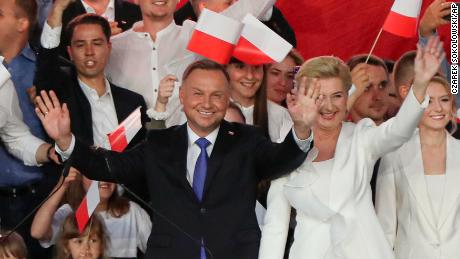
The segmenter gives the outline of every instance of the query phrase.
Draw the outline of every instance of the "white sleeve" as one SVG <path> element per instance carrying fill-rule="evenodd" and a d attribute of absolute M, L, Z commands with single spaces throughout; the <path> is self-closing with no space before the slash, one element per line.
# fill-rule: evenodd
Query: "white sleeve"
<path fill-rule="evenodd" d="M 0 136 L 8 152 L 24 162 L 25 165 L 34 166 L 38 165 L 35 155 L 40 145 L 41 145 L 45 142 L 33 136 L 26 124 L 22 120 L 22 112 L 20 108 L 17 94 L 8 72 L 4 66 L 0 64 L 0 105 L 2 108 L 3 125 L 0 129 Z"/>
<path fill-rule="evenodd" d="M 52 231 L 52 237 L 49 241 L 43 240 L 39 240 L 40 245 L 45 248 L 48 248 L 56 243 L 58 239 L 61 230 L 61 226 L 66 217 L 72 212 L 71 208 L 68 204 L 64 204 L 55 212 L 53 218 L 51 227 Z"/>
<path fill-rule="evenodd" d="M 150 217 L 144 209 L 143 209 L 137 204 L 131 201 L 130 204 L 130 209 L 133 210 L 137 227 L 137 247 L 144 253 L 145 253 L 147 246 L 147 242 L 151 232 L 152 227 L 152 223 Z"/>
<path fill-rule="evenodd" d="M 376 186 L 375 207 L 376 213 L 378 218 L 380 222 L 385 235 L 392 248 L 396 239 L 397 217 L 396 187 L 394 167 L 393 166 L 395 162 L 396 156 L 392 156 L 393 153 L 382 157 L 379 168 Z"/>
<path fill-rule="evenodd" d="M 270 10 L 273 6 L 277 0 L 240 0 L 222 12 L 222 14 L 228 17 L 232 18 L 236 20 L 241 20 L 249 13 L 253 15 L 258 18 L 264 18 L 263 16 L 270 12 Z"/>
<path fill-rule="evenodd" d="M 283 177 L 272 181 L 267 198 L 267 211 L 265 215 L 264 224 L 262 228 L 262 235 L 259 253 L 259 259 L 278 259 L 283 258 L 288 234 L 290 217 L 291 207 L 283 192 L 284 183 L 287 181 L 287 177 Z"/>
<path fill-rule="evenodd" d="M 49 27 L 47 20 L 44 24 L 40 40 L 42 47 L 49 49 L 55 48 L 59 46 L 60 42 L 61 33 L 62 29 L 62 25 L 54 28 Z"/>
<path fill-rule="evenodd" d="M 422 116 L 425 109 L 428 106 L 429 98 L 426 94 L 424 101 L 420 104 L 413 93 L 413 89 L 411 88 L 399 111 L 396 116 L 386 121 L 377 127 L 371 125 L 363 127 L 369 127 L 359 136 L 363 138 L 361 143 L 363 148 L 372 158 L 376 160 L 385 154 L 394 150 L 410 139 L 414 132 Z M 357 125 L 368 123 L 369 119 L 363 119 Z"/>

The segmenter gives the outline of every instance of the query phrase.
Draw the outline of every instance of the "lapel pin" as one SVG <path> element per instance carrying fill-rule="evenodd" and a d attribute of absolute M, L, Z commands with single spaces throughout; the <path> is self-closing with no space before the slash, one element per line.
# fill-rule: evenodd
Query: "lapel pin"
<path fill-rule="evenodd" d="M 228 131 L 228 134 L 232 136 L 235 134 L 233 131 Z"/>

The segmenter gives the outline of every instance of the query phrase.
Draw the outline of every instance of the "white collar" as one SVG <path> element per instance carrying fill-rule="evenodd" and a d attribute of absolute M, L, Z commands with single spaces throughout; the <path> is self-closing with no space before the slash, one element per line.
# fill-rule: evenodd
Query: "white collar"
<path fill-rule="evenodd" d="M 105 81 L 105 90 L 104 94 L 99 97 L 96 90 L 86 84 L 78 78 L 78 82 L 82 90 L 85 94 L 93 97 L 98 97 L 94 99 L 96 99 L 101 98 L 107 95 L 112 96 L 110 84 L 108 80 L 106 78 Z"/>
<path fill-rule="evenodd" d="M 137 35 L 142 38 L 143 38 L 151 35 L 147 32 L 139 31 L 135 31 L 136 28 L 141 27 L 144 25 L 143 19 L 133 24 L 132 28 L 130 30 Z M 168 26 L 161 30 L 157 32 L 156 38 L 158 39 L 160 36 L 166 34 L 170 32 L 177 26 L 174 21 L 173 19 L 170 24 Z M 150 36 L 149 38 L 151 38 Z"/>
<path fill-rule="evenodd" d="M 188 146 L 190 147 L 200 138 L 190 127 L 188 123 L 187 124 L 188 142 Z M 212 145 L 214 145 L 220 128 L 220 126 L 215 129 L 209 134 L 205 137 L 211 144 Z"/>

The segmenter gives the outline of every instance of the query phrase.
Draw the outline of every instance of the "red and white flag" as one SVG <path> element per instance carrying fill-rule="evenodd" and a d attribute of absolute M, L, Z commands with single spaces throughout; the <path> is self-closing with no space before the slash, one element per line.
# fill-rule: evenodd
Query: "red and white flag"
<path fill-rule="evenodd" d="M 235 46 L 241 33 L 242 25 L 239 21 L 234 20 L 230 18 L 207 9 L 204 9 L 200 15 L 194 31 L 187 47 L 187 49 L 207 58 L 221 64 L 227 64 L 231 57 Z"/>
<path fill-rule="evenodd" d="M 271 63 L 281 62 L 286 56 L 292 48 L 293 46 L 261 22 L 255 17 L 250 14 L 247 14 L 243 21 L 244 26 L 238 43 L 234 51 L 233 56 L 244 63 L 251 65 L 257 65 Z"/>
<path fill-rule="evenodd" d="M 129 115 L 113 132 L 108 134 L 108 137 L 111 148 L 114 151 L 121 152 L 127 147 L 129 143 L 134 137 L 137 133 L 142 127 L 140 106 Z"/>
<path fill-rule="evenodd" d="M 127 146 L 137 133 L 142 127 L 140 106 L 129 115 L 112 133 L 108 134 L 109 142 L 113 151 L 122 152 Z M 76 215 L 77 223 L 80 233 L 82 233 L 91 216 L 98 205 L 100 201 L 99 188 L 98 190 L 99 181 L 92 181 L 92 182 L 85 197 L 76 211 Z"/>
<path fill-rule="evenodd" d="M 422 3 L 422 0 L 395 0 L 392 7 L 390 12 L 387 17 L 383 26 L 383 30 L 399 36 L 407 38 L 411 38 L 417 35 L 417 25 Z"/>
<path fill-rule="evenodd" d="M 99 191 L 98 186 L 98 181 L 92 181 L 92 182 L 85 197 L 76 211 L 76 218 L 79 231 L 82 233 L 91 216 L 98 205 L 100 201 Z"/>

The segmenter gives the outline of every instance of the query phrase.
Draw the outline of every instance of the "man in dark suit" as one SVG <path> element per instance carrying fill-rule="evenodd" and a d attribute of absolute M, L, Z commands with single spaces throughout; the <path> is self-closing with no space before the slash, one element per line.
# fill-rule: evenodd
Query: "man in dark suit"
<path fill-rule="evenodd" d="M 197 21 L 201 8 L 206 8 L 216 12 L 220 12 L 224 10 L 236 1 L 234 0 L 191 0 L 185 4 L 174 13 L 174 19 L 176 24 L 182 25 L 185 20 L 190 20 Z M 263 23 L 278 34 L 287 41 L 295 47 L 296 47 L 296 38 L 295 34 L 293 30 L 279 9 L 273 6 L 271 13 L 267 18 L 267 20 L 263 20 Z"/>
<path fill-rule="evenodd" d="M 110 132 L 133 111 L 140 106 L 144 126 L 148 119 L 145 113 L 146 105 L 142 96 L 136 93 L 109 83 L 104 74 L 104 69 L 110 54 L 110 26 L 104 18 L 93 14 L 85 14 L 75 18 L 70 24 L 68 32 L 70 44 L 68 50 L 69 55 L 73 61 L 70 65 L 63 67 L 58 48 L 48 49 L 44 47 L 40 50 L 37 61 L 37 67 L 35 83 L 38 92 L 43 91 L 53 90 L 68 106 L 72 120 L 72 130 L 81 140 L 90 145 L 108 146 L 106 134 Z M 142 129 L 130 143 L 129 148 L 140 142 L 145 136 L 145 129 Z M 139 181 L 135 185 L 139 195 L 143 197 L 147 197 L 146 187 Z M 51 14 L 48 20 L 53 26 L 60 21 L 60 17 L 55 17 Z"/>
<path fill-rule="evenodd" d="M 293 129 L 282 144 L 274 144 L 267 139 L 259 128 L 235 123 L 230 123 L 223 120 L 230 98 L 229 77 L 225 69 L 219 64 L 205 60 L 192 63 L 183 74 L 183 84 L 180 89 L 180 98 L 188 122 L 183 125 L 150 132 L 146 140 L 129 152 L 117 153 L 91 148 L 72 135 L 69 127 L 70 121 L 66 107 L 60 105 L 59 101 L 52 92 L 50 100 L 45 92 L 37 100 L 37 113 L 49 135 L 54 139 L 61 155 L 65 159 L 72 153 L 72 165 L 84 172 L 89 178 L 122 182 L 129 182 L 133 179 L 142 179 L 148 183 L 153 207 L 166 216 L 153 218 L 154 227 L 150 236 L 145 258 L 188 258 L 193 259 L 232 258 L 257 258 L 260 239 L 260 232 L 255 213 L 256 185 L 260 178 L 274 177 L 292 171 L 304 161 L 311 144 L 312 137 L 310 127 L 317 117 L 320 102 L 318 86 L 312 87 L 306 92 L 305 81 L 300 85 L 297 95 L 289 98 L 289 110 L 294 123 Z M 168 222 L 173 221 L 181 230 Z"/>

